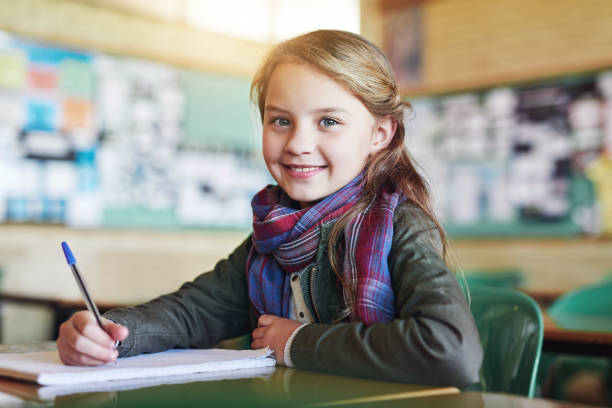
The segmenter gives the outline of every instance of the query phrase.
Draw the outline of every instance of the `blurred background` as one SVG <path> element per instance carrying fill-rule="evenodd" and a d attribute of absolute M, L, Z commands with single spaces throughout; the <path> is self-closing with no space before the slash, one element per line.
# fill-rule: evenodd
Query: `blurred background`
<path fill-rule="evenodd" d="M 249 100 L 250 79 L 266 51 L 280 40 L 322 27 L 358 32 L 381 47 L 391 60 L 403 95 L 414 107 L 406 113 L 408 131 L 407 144 L 431 186 L 436 209 L 451 237 L 460 268 L 470 273 L 512 280 L 512 284 L 546 303 L 567 291 L 607 279 L 612 271 L 612 2 L 605 0 L 512 1 L 466 0 L 223 0 L 0 0 L 0 290 L 2 294 L 0 342 L 21 343 L 53 338 L 57 324 L 80 299 L 60 250 L 61 240 L 70 242 L 96 300 L 104 307 L 138 303 L 174 289 L 214 265 L 244 239 L 250 230 L 250 197 L 271 180 L 260 157 L 260 126 Z"/>

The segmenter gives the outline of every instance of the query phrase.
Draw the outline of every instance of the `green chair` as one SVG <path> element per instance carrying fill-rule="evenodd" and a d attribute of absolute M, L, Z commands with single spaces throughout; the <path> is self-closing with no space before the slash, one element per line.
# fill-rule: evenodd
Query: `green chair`
<path fill-rule="evenodd" d="M 559 298 L 547 309 L 547 313 L 556 325 L 562 328 L 572 330 L 603 331 L 612 332 L 612 279 L 607 279 L 592 285 L 586 286 L 569 292 Z"/>
<path fill-rule="evenodd" d="M 571 330 L 598 331 L 612 332 L 612 279 L 606 278 L 594 284 L 579 288 L 569 292 L 559 298 L 547 309 L 547 313 L 556 325 L 564 329 Z M 581 375 L 590 374 L 599 378 L 607 387 L 606 395 L 600 395 L 598 403 L 608 405 L 612 400 L 612 359 L 600 357 L 567 355 L 554 353 L 545 353 L 541 362 L 539 382 L 541 386 L 541 393 L 543 397 L 565 400 L 572 399 L 568 394 L 569 384 Z"/>
<path fill-rule="evenodd" d="M 523 272 L 517 269 L 490 269 L 484 270 L 471 270 L 465 271 L 465 276 L 467 283 L 470 288 L 478 286 L 488 286 L 512 288 L 516 288 L 522 286 L 525 280 Z"/>
<path fill-rule="evenodd" d="M 470 306 L 479 332 L 484 355 L 480 376 L 480 382 L 471 389 L 492 392 L 504 392 L 532 397 L 535 389 L 538 363 L 540 357 L 543 338 L 543 327 L 541 311 L 535 301 L 523 293 L 507 288 L 480 286 L 475 286 L 470 289 L 471 295 L 471 302 Z"/>

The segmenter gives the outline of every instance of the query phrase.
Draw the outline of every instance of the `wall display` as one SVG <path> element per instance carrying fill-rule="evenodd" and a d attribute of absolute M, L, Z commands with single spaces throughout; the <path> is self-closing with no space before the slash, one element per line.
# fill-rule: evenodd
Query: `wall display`
<path fill-rule="evenodd" d="M 612 234 L 611 180 L 612 174 L 612 71 L 599 74 L 561 79 L 514 87 L 503 87 L 477 92 L 445 96 L 417 98 L 411 101 L 414 107 L 408 122 L 410 148 L 419 164 L 424 168 L 434 193 L 434 205 L 452 234 L 465 236 L 492 235 L 503 236 L 596 234 L 601 233 Z"/>
<path fill-rule="evenodd" d="M 159 63 L 72 50 L 30 42 L 3 33 L 0 43 L 0 221 L 23 222 L 61 223 L 76 227 L 191 227 L 248 228 L 251 222 L 250 199 L 255 192 L 271 181 L 256 151 L 258 147 L 250 131 L 250 111 L 247 80 L 179 69 Z"/>
<path fill-rule="evenodd" d="M 90 148 L 88 141 L 94 138 L 93 107 L 93 74 L 91 66 L 91 54 L 62 49 L 54 49 L 3 35 L 0 47 L 0 143 L 0 218 L 14 221 L 65 222 L 69 212 L 69 196 L 80 189 L 84 174 L 80 165 L 80 155 Z"/>
<path fill-rule="evenodd" d="M 6 34 L 0 35 L 0 222 L 58 223 L 76 227 L 183 227 L 250 228 L 250 199 L 256 191 L 272 181 L 258 153 L 261 141 L 252 129 L 255 121 L 249 102 L 249 80 L 182 69 L 159 63 L 74 50 L 35 43 Z M 414 109 L 407 117 L 409 147 L 432 187 L 435 208 L 453 236 L 500 236 L 612 234 L 612 71 L 512 87 L 502 87 L 469 93 L 411 99 Z M 418 21 L 418 8 L 404 17 Z"/>

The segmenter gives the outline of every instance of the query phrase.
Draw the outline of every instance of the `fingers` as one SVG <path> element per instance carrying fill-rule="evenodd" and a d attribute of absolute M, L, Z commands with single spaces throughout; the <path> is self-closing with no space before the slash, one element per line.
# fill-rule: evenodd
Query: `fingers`
<path fill-rule="evenodd" d="M 274 325 L 284 319 L 278 316 L 268 314 L 264 314 L 259 317 L 258 322 L 258 327 L 252 331 L 252 340 L 251 347 L 254 349 L 270 346 L 273 339 L 267 337 L 272 336 L 274 331 Z"/>
<path fill-rule="evenodd" d="M 252 339 L 251 345 L 252 349 L 262 348 L 265 347 L 264 341 L 265 335 L 268 329 L 267 327 L 259 327 L 255 329 L 254 329 L 251 335 Z"/>
<path fill-rule="evenodd" d="M 68 321 L 71 321 L 78 332 L 84 336 L 104 347 L 113 347 L 114 343 L 114 339 L 104 330 L 98 325 L 92 313 L 86 312 L 78 312 Z"/>
<path fill-rule="evenodd" d="M 94 336 L 100 333 L 94 328 L 90 328 L 91 325 L 86 326 L 83 331 L 79 330 L 74 321 L 68 320 L 60 329 L 60 335 L 62 342 L 66 347 L 70 354 L 70 358 L 80 363 L 90 362 L 90 360 L 95 360 L 105 362 L 113 361 L 117 356 L 117 351 L 112 348 L 113 342 L 109 344 L 99 339 L 90 337 L 89 333 L 93 333 Z M 104 333 L 104 338 L 109 336 Z"/>
<path fill-rule="evenodd" d="M 105 364 L 114 360 L 117 357 L 110 359 L 101 359 L 93 357 L 87 354 L 82 353 L 76 350 L 67 342 L 63 342 L 58 339 L 58 353 L 60 358 L 63 363 L 67 365 L 88 366 L 93 366 Z"/>
<path fill-rule="evenodd" d="M 263 338 L 263 337 L 265 333 L 265 328 L 260 328 L 262 327 L 254 329 L 251 335 L 252 338 L 254 339 L 258 339 Z"/>
<path fill-rule="evenodd" d="M 93 366 L 102 365 L 110 362 L 115 360 L 117 355 L 115 350 L 111 350 L 114 352 L 114 358 L 110 359 L 102 359 L 86 354 L 84 354 L 72 348 L 69 344 L 64 344 L 64 352 L 60 354 L 60 358 L 64 364 L 68 365 L 79 366 Z"/>
<path fill-rule="evenodd" d="M 259 327 L 253 330 L 251 348 L 256 349 L 266 347 L 270 347 L 274 352 L 277 362 L 284 365 L 284 352 L 289 338 L 300 325 L 297 321 L 272 315 L 261 315 L 258 321 Z"/>
<path fill-rule="evenodd" d="M 264 314 L 259 317 L 258 322 L 258 326 L 260 327 L 264 326 L 268 326 L 272 324 L 277 320 L 281 318 L 280 317 L 273 315 L 268 314 Z"/>
<path fill-rule="evenodd" d="M 258 339 L 253 339 L 253 341 L 251 343 L 251 349 L 259 349 L 263 348 L 268 347 L 270 346 L 269 342 L 262 338 Z"/>
<path fill-rule="evenodd" d="M 57 341 L 59 357 L 65 364 L 72 365 L 98 365 L 107 363 L 116 359 L 118 354 L 113 348 L 114 340 L 103 330 L 98 326 L 94 317 L 88 312 L 78 312 L 60 326 L 60 333 Z"/>

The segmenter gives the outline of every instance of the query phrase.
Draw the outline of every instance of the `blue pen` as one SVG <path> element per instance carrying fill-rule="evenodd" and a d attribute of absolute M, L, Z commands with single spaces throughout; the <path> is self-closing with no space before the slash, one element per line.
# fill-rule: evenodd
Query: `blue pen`
<path fill-rule="evenodd" d="M 66 258 L 66 260 L 71 269 L 76 282 L 83 297 L 87 307 L 90 312 L 92 312 L 100 328 L 104 329 L 99 311 L 90 295 L 85 282 L 77 267 L 75 259 L 66 241 L 62 241 L 61 245 Z M 119 343 L 116 339 L 113 347 L 116 348 Z"/>

